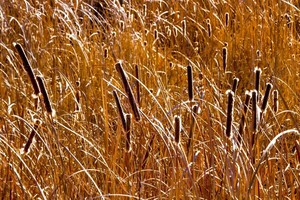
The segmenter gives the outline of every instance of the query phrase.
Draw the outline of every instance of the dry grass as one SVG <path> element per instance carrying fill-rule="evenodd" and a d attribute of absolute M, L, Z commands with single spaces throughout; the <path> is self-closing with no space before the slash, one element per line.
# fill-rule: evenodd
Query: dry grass
<path fill-rule="evenodd" d="M 91 0 L 1 1 L 0 12 L 0 191 L 0 199 L 226 199 L 300 199 L 300 149 L 299 145 L 300 95 L 300 18 L 299 1 L 266 1 L 262 3 L 253 0 L 237 1 L 233 0 L 225 1 L 180 0 L 165 1 L 127 0 L 121 1 Z M 225 92 L 232 89 L 228 96 Z"/>

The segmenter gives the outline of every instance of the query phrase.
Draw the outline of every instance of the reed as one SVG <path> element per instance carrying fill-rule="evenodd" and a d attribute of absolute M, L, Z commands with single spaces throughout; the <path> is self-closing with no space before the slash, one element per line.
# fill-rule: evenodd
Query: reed
<path fill-rule="evenodd" d="M 194 135 L 197 119 L 196 121 L 196 116 L 199 112 L 200 108 L 198 105 L 193 105 L 192 110 L 192 119 L 190 128 L 189 133 L 189 135 L 187 143 L 187 154 L 188 156 L 189 152 L 194 152 L 189 150 L 194 146 Z"/>
<path fill-rule="evenodd" d="M 120 116 L 123 128 L 123 129 L 126 133 L 127 128 L 125 115 L 123 109 L 123 108 L 120 101 L 119 97 L 116 91 L 114 89 L 113 94 L 114 98 L 116 103 L 119 115 Z"/>
<path fill-rule="evenodd" d="M 239 144 L 241 144 L 241 139 L 242 139 L 245 127 L 245 119 L 246 121 L 249 106 L 251 97 L 250 93 L 247 90 L 245 96 L 246 96 L 245 101 L 243 108 L 242 116 L 241 119 L 239 127 L 238 140 Z"/>
<path fill-rule="evenodd" d="M 117 71 L 118 71 L 121 77 L 125 91 L 129 99 L 130 104 L 136 121 L 140 121 L 141 117 L 140 116 L 139 109 L 134 96 L 130 85 L 127 79 L 126 74 L 120 62 L 118 62 L 115 66 Z"/>

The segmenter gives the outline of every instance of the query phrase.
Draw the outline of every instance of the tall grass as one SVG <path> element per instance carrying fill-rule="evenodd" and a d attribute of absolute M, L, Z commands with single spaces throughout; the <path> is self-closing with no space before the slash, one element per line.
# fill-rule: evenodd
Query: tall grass
<path fill-rule="evenodd" d="M 23 1 L 9 1 L 0 3 L 0 181 L 0 199 L 233 199 L 300 199 L 300 149 L 299 145 L 300 95 L 299 91 L 300 57 L 299 6 L 296 1 L 217 1 L 132 1 L 84 0 L 40 1 L 27 0 Z"/>

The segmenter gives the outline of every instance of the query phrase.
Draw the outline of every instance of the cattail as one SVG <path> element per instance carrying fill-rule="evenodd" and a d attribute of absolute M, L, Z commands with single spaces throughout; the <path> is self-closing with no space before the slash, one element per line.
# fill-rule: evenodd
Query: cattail
<path fill-rule="evenodd" d="M 271 83 L 267 83 L 266 89 L 265 92 L 263 99 L 262 105 L 261 108 L 261 115 L 263 114 L 266 109 L 268 100 L 271 92 L 271 90 L 273 86 Z"/>
<path fill-rule="evenodd" d="M 233 80 L 232 90 L 235 94 L 238 86 L 239 79 L 235 77 Z"/>
<path fill-rule="evenodd" d="M 139 106 L 140 104 L 140 87 L 139 78 L 140 80 L 139 73 L 139 69 L 138 65 L 135 65 L 135 69 L 136 81 L 136 90 L 137 102 Z"/>
<path fill-rule="evenodd" d="M 208 36 L 209 37 L 211 37 L 212 33 L 212 29 L 210 21 L 210 19 L 207 19 L 206 22 L 207 22 Z"/>
<path fill-rule="evenodd" d="M 191 66 L 187 66 L 188 83 L 188 91 L 189 101 L 193 101 L 194 97 L 193 88 L 193 75 L 192 68 Z"/>
<path fill-rule="evenodd" d="M 75 94 L 76 100 L 75 111 L 80 111 L 81 110 L 80 107 L 81 93 L 81 91 L 79 89 L 80 85 L 80 81 L 76 81 L 76 89 L 77 89 Z"/>
<path fill-rule="evenodd" d="M 124 87 L 127 95 L 129 99 L 130 104 L 136 121 L 140 121 L 140 116 L 139 109 L 134 96 L 130 85 L 129 84 L 127 79 L 126 74 L 120 62 L 115 65 L 116 69 L 119 73 L 121 77 L 123 84 Z"/>
<path fill-rule="evenodd" d="M 120 28 L 123 33 L 125 29 L 124 21 L 120 21 Z"/>
<path fill-rule="evenodd" d="M 181 118 L 179 116 L 175 116 L 174 120 L 175 118 L 175 142 L 178 144 L 180 141 L 181 124 Z"/>
<path fill-rule="evenodd" d="M 42 76 L 37 76 L 37 81 L 39 85 L 39 87 L 43 96 L 43 98 L 45 106 L 46 109 L 49 114 L 54 117 L 55 116 L 55 112 L 52 108 L 51 103 L 49 98 L 48 93 L 45 86 Z"/>
<path fill-rule="evenodd" d="M 143 4 L 143 11 L 145 17 L 147 14 L 147 5 L 145 4 Z"/>
<path fill-rule="evenodd" d="M 260 68 L 256 67 L 255 67 L 254 71 L 255 75 L 255 89 L 257 92 L 257 99 L 259 102 L 259 97 L 260 97 L 259 93 L 260 89 L 260 79 L 262 70 Z"/>
<path fill-rule="evenodd" d="M 158 38 L 158 32 L 156 28 L 154 31 L 154 37 L 156 41 Z"/>
<path fill-rule="evenodd" d="M 189 133 L 189 137 L 187 143 L 187 151 L 189 152 L 190 147 L 194 146 L 193 145 L 193 140 L 195 128 L 196 122 L 196 114 L 198 114 L 200 109 L 201 108 L 197 105 L 193 105 L 192 110 L 192 120 L 190 129 Z"/>
<path fill-rule="evenodd" d="M 226 92 L 228 96 L 228 101 L 227 114 L 226 131 L 226 136 L 229 137 L 231 136 L 233 120 L 234 103 L 234 95 L 233 91 L 229 90 Z"/>
<path fill-rule="evenodd" d="M 240 124 L 239 128 L 238 141 L 240 145 L 241 143 L 241 138 L 242 138 L 245 127 L 245 120 L 247 115 L 248 109 L 250 102 L 251 97 L 249 92 L 247 90 L 246 92 L 246 97 L 244 105 L 244 107 L 242 115 Z"/>
<path fill-rule="evenodd" d="M 274 90 L 273 93 L 273 109 L 275 113 L 278 112 L 279 105 L 278 96 L 278 90 Z"/>
<path fill-rule="evenodd" d="M 33 130 L 32 131 L 27 141 L 23 150 L 22 149 L 22 153 L 28 153 L 31 145 L 33 141 L 34 137 L 36 134 L 36 132 L 38 128 L 42 122 L 40 120 L 36 120 L 34 124 Z"/>
<path fill-rule="evenodd" d="M 251 142 L 251 146 L 253 147 L 255 142 L 255 136 L 257 131 L 259 118 L 257 102 L 257 92 L 258 91 L 254 90 L 252 92 L 252 130 L 253 130 Z"/>
<path fill-rule="evenodd" d="M 130 152 L 131 150 L 131 130 L 132 130 L 131 128 L 132 114 L 126 114 L 126 148 L 127 152 Z"/>
<path fill-rule="evenodd" d="M 119 99 L 119 97 L 116 91 L 114 89 L 113 94 L 113 95 L 115 99 L 117 107 L 121 120 L 124 131 L 128 130 L 126 128 L 126 121 L 123 109 Z"/>
<path fill-rule="evenodd" d="M 106 47 L 104 50 L 104 58 L 107 59 L 108 57 L 108 49 Z"/>
<path fill-rule="evenodd" d="M 222 48 L 223 62 L 223 66 L 224 72 L 225 72 L 227 68 L 227 65 L 228 51 L 226 46 Z"/>
<path fill-rule="evenodd" d="M 34 94 L 36 98 L 37 98 L 40 91 L 36 80 L 36 77 L 29 62 L 27 57 L 22 47 L 19 43 L 13 43 L 14 46 L 17 50 L 22 60 L 23 64 L 25 70 L 28 74 L 34 90 Z"/>
<path fill-rule="evenodd" d="M 185 18 L 182 22 L 182 26 L 183 36 L 186 37 L 186 32 L 187 34 L 186 29 L 186 21 Z"/>
<path fill-rule="evenodd" d="M 229 13 L 227 11 L 225 14 L 225 26 L 228 27 L 229 23 Z"/>

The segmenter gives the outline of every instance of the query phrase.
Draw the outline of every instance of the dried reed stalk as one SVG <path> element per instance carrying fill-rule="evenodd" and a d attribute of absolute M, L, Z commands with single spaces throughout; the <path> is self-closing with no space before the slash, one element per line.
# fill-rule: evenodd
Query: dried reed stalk
<path fill-rule="evenodd" d="M 240 124 L 239 128 L 238 141 L 240 145 L 241 143 L 241 138 L 242 138 L 245 127 L 245 120 L 247 115 L 248 109 L 250 102 L 251 96 L 249 92 L 247 90 L 246 93 L 246 97 L 245 101 L 242 115 Z"/>
<path fill-rule="evenodd" d="M 181 120 L 180 116 L 176 116 L 174 117 L 175 123 L 174 121 L 175 133 L 175 141 L 178 145 L 180 143 L 180 139 L 181 125 Z"/>
<path fill-rule="evenodd" d="M 132 114 L 126 114 L 126 151 L 129 152 L 131 151 L 131 129 L 132 131 L 131 127 L 132 119 Z"/>
<path fill-rule="evenodd" d="M 13 43 L 14 46 L 17 50 L 22 60 L 23 64 L 25 70 L 28 74 L 34 90 L 34 94 L 37 99 L 38 96 L 40 91 L 36 80 L 36 77 L 31 66 L 25 53 L 22 47 L 19 43 Z"/>
<path fill-rule="evenodd" d="M 149 142 L 148 141 L 147 149 L 144 156 L 142 163 L 142 169 L 144 169 L 146 165 L 148 159 L 152 146 L 153 140 L 154 142 L 155 134 L 153 134 Z"/>
<path fill-rule="evenodd" d="M 193 75 L 192 68 L 191 66 L 187 66 L 188 83 L 188 91 L 189 101 L 193 101 L 194 97 L 193 86 Z"/>
<path fill-rule="evenodd" d="M 113 94 L 113 95 L 115 99 L 117 107 L 121 120 L 124 131 L 126 132 L 127 129 L 125 116 L 120 100 L 118 95 L 116 91 L 114 89 Z"/>
<path fill-rule="evenodd" d="M 200 108 L 198 105 L 193 105 L 192 110 L 192 118 L 191 125 L 189 133 L 189 137 L 187 143 L 187 154 L 189 154 L 190 150 L 193 146 L 194 137 L 194 133 L 196 125 L 196 116 L 199 112 Z"/>
<path fill-rule="evenodd" d="M 40 120 L 36 120 L 34 124 L 33 130 L 32 131 L 27 141 L 23 150 L 23 153 L 28 153 L 31 145 L 33 141 L 34 137 L 36 134 L 36 132 L 38 128 L 41 124 L 41 121 Z"/>
<path fill-rule="evenodd" d="M 126 74 L 120 62 L 118 62 L 115 66 L 117 71 L 118 71 L 121 77 L 123 84 L 124 87 L 127 95 L 129 99 L 130 104 L 136 121 L 140 121 L 141 117 L 140 116 L 139 109 L 134 96 L 130 85 L 127 79 Z"/>
<path fill-rule="evenodd" d="M 233 80 L 232 90 L 235 94 L 238 86 L 239 79 L 235 77 Z"/>
<path fill-rule="evenodd" d="M 49 114 L 54 117 L 55 115 L 55 113 L 53 109 L 52 108 L 51 103 L 49 98 L 48 93 L 45 86 L 42 76 L 37 76 L 37 81 L 39 85 L 41 92 L 42 93 L 45 106 L 46 109 Z"/>
<path fill-rule="evenodd" d="M 231 136 L 233 120 L 234 103 L 234 95 L 233 91 L 229 90 L 227 91 L 228 99 L 227 115 L 226 130 L 226 136 L 229 137 Z"/>

